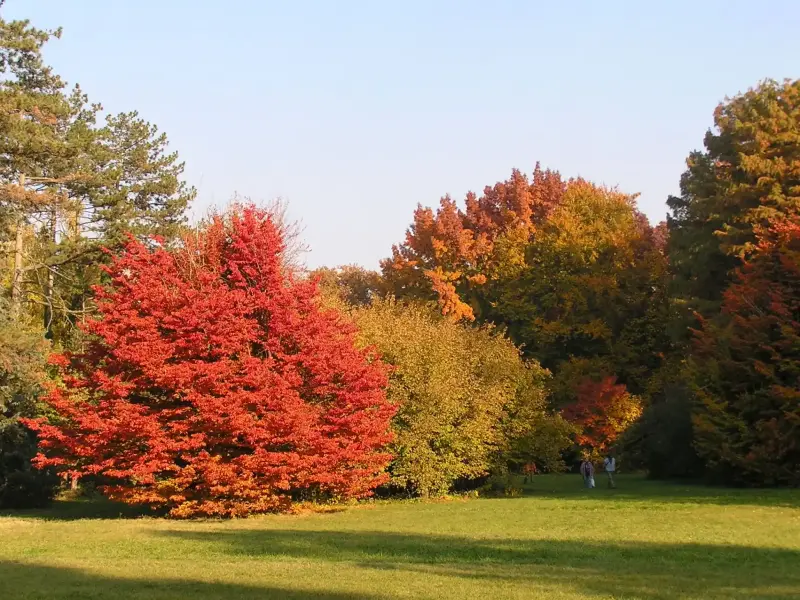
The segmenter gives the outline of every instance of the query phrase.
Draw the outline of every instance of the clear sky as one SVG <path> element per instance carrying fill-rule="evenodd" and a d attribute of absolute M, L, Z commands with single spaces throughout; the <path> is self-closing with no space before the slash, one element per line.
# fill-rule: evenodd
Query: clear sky
<path fill-rule="evenodd" d="M 166 132 L 187 165 L 186 177 L 199 191 L 194 213 L 201 215 L 210 204 L 225 204 L 235 191 L 259 201 L 281 196 L 289 201 L 291 216 L 302 221 L 311 250 L 309 266 L 357 263 L 373 268 L 403 236 L 417 203 L 434 204 L 447 192 L 457 198 L 507 177 L 514 166 L 530 173 L 537 159 L 545 166 L 641 194 L 640 205 L 653 222 L 664 218 L 666 196 L 676 192 L 687 153 L 700 146 L 716 103 L 767 78 L 800 77 L 800 1 L 664 1 L 441 1 L 163 0 L 6 0 L 4 18 L 29 18 L 40 27 L 64 26 L 64 37 L 51 43 L 46 56 L 66 80 L 78 83 L 110 112 L 135 109 Z"/>

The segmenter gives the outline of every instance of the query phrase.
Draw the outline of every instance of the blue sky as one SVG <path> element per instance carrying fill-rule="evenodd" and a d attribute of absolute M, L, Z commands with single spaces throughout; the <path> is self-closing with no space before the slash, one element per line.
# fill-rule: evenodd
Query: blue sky
<path fill-rule="evenodd" d="M 304 224 L 309 266 L 359 263 L 373 268 L 402 237 L 417 203 L 435 204 L 445 192 L 457 197 L 507 177 L 514 166 L 529 172 L 537 160 L 569 177 L 577 175 L 642 194 L 639 204 L 653 222 L 665 218 L 665 197 L 676 192 L 687 153 L 700 146 L 716 103 L 767 78 L 800 77 L 800 2 L 687 1 L 647 2 L 422 1 L 384 2 L 142 0 L 112 2 L 97 0 L 6 0 L 4 18 L 29 18 L 39 27 L 64 26 L 64 37 L 51 43 L 46 56 L 67 81 L 78 83 L 110 112 L 135 110 L 165 131 L 187 165 L 186 178 L 199 189 L 194 214 L 203 214 L 207 206 L 225 204 L 235 192 L 263 202 L 278 196 L 289 200 L 291 215 Z"/>

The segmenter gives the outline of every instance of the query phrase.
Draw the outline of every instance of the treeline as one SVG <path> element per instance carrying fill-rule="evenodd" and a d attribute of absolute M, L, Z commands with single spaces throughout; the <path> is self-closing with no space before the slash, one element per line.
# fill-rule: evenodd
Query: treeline
<path fill-rule="evenodd" d="M 668 198 L 669 219 L 653 227 L 636 208 L 635 197 L 537 167 L 530 178 L 517 171 L 479 196 L 468 193 L 461 207 L 449 197 L 443 197 L 437 210 L 419 206 L 404 240 L 383 263 L 376 290 L 401 298 L 433 300 L 452 320 L 502 325 L 527 359 L 538 361 L 554 374 L 548 385 L 550 405 L 579 429 L 574 440 L 587 450 L 603 451 L 613 444 L 630 467 L 644 466 L 653 476 L 703 476 L 717 482 L 739 485 L 800 485 L 800 387 L 797 339 L 800 325 L 797 286 L 800 210 L 800 81 L 766 82 L 719 105 L 714 113 L 714 129 L 706 133 L 703 150 L 690 153 L 681 182 L 681 196 Z"/>
<path fill-rule="evenodd" d="M 510 493 L 509 473 L 562 470 L 582 454 L 615 453 L 627 468 L 643 468 L 656 477 L 702 477 L 732 485 L 798 485 L 800 481 L 800 294 L 800 132 L 800 81 L 766 82 L 719 105 L 702 151 L 692 153 L 666 222 L 653 226 L 637 208 L 635 196 L 536 167 L 530 177 L 515 169 L 509 178 L 457 202 L 446 195 L 435 209 L 418 206 L 406 235 L 375 272 L 352 266 L 305 272 L 296 266 L 297 233 L 279 211 L 241 203 L 190 228 L 184 215 L 195 193 L 182 179 L 183 166 L 158 129 L 133 113 L 108 115 L 76 86 L 71 88 L 42 61 L 41 47 L 60 32 L 0 20 L 0 239 L 2 243 L 0 331 L 0 506 L 42 505 L 66 482 L 95 484 L 115 499 L 165 508 L 174 516 L 237 515 L 288 508 L 296 500 L 360 497 L 379 491 L 426 496 L 479 485 Z"/>

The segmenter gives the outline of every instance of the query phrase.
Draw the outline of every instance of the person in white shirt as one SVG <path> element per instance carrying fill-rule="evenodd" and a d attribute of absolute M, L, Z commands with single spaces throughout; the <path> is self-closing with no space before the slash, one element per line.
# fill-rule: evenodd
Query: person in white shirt
<path fill-rule="evenodd" d="M 614 479 L 614 475 L 616 466 L 616 462 L 614 457 L 609 453 L 604 460 L 604 468 L 606 472 L 608 479 L 608 485 L 611 489 L 616 487 Z"/>

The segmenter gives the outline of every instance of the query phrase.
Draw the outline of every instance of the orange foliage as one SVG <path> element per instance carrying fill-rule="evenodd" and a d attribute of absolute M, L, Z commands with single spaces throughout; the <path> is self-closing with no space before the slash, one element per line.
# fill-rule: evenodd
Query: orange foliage
<path fill-rule="evenodd" d="M 449 196 L 443 197 L 435 213 L 431 208 L 418 206 L 404 243 L 392 248 L 392 256 L 382 262 L 383 274 L 397 295 L 434 296 L 438 301 L 443 313 L 456 320 L 473 320 L 475 316 L 472 308 L 464 299 L 470 290 L 484 285 L 490 277 L 497 261 L 494 252 L 498 238 L 513 230 L 521 230 L 524 241 L 559 202 L 566 186 L 558 172 L 548 170 L 543 171 L 537 163 L 531 182 L 521 171 L 514 170 L 509 180 L 485 188 L 483 195 L 479 197 L 470 192 L 465 199 L 465 210 L 461 210 Z"/>
<path fill-rule="evenodd" d="M 625 385 L 617 384 L 616 376 L 607 376 L 599 380 L 588 378 L 584 379 L 576 387 L 577 401 L 563 409 L 563 415 L 567 420 L 581 428 L 576 440 L 580 445 L 588 447 L 597 452 L 603 453 L 609 449 L 623 432 L 641 415 L 642 409 L 639 399 L 628 392 Z"/>

